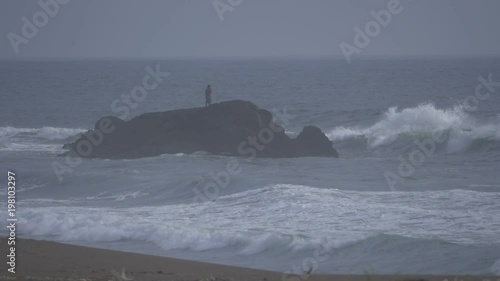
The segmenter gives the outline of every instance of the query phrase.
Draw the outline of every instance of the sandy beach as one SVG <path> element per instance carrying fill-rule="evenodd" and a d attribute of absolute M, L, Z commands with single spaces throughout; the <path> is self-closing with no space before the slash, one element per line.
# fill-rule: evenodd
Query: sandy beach
<path fill-rule="evenodd" d="M 498 277 L 476 276 L 383 276 L 361 275 L 318 275 L 314 274 L 299 276 L 267 271 L 197 262 L 154 256 L 84 247 L 39 240 L 18 239 L 16 245 L 16 273 L 14 274 L 6 271 L 6 254 L 2 254 L 0 261 L 3 267 L 0 280 L 118 280 L 203 280 L 268 281 L 289 280 L 334 281 L 338 280 L 355 281 L 388 281 L 392 280 L 405 281 L 427 280 L 431 281 L 456 280 L 470 281 L 479 280 L 499 280 Z M 2 238 L 0 242 L 1 253 L 8 253 L 6 239 Z"/>

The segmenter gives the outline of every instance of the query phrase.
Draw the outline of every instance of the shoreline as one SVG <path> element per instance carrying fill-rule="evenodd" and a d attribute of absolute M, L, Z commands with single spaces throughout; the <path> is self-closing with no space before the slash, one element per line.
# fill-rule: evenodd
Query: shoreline
<path fill-rule="evenodd" d="M 0 280 L 76 280 L 80 281 L 123 280 L 147 281 L 152 280 L 200 280 L 215 281 L 219 280 L 250 281 L 342 281 L 439 281 L 481 281 L 485 280 L 500 281 L 500 276 L 437 276 L 423 275 L 419 276 L 411 275 L 345 275 L 315 274 L 301 276 L 269 271 L 214 264 L 156 256 L 78 246 L 42 240 L 22 239 L 16 239 L 16 273 L 13 274 L 2 269 Z M 6 267 L 6 258 L 8 247 L 6 238 L 2 237 L 0 241 L 1 256 L 0 261 L 2 267 Z"/>

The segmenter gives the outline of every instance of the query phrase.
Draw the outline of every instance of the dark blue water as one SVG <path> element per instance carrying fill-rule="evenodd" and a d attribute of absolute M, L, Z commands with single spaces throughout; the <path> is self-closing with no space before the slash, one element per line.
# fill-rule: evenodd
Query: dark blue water
<path fill-rule="evenodd" d="M 168 256 L 284 271 L 299 266 L 321 246 L 329 249 L 328 258 L 317 261 L 317 272 L 342 273 L 405 273 L 500 274 L 500 184 L 497 170 L 500 162 L 500 87 L 486 96 L 486 87 L 474 98 L 480 77 L 500 82 L 500 58 L 427 58 L 423 59 L 381 59 L 359 60 L 347 65 L 343 60 L 321 59 L 258 59 L 131 61 L 0 61 L 0 166 L 3 171 L 10 169 L 18 173 L 20 234 L 26 237 Z M 342 156 L 338 159 L 311 158 L 289 159 L 260 159 L 250 162 L 238 157 L 211 156 L 204 153 L 170 155 L 132 160 L 84 160 L 64 173 L 61 182 L 54 172 L 54 165 L 65 164 L 61 146 L 93 126 L 100 116 L 120 115 L 111 104 L 126 105 L 120 100 L 143 81 L 148 66 L 170 73 L 144 100 L 129 106 L 128 119 L 145 112 L 203 106 L 205 84 L 212 84 L 214 102 L 236 99 L 249 100 L 264 108 L 290 114 L 289 122 L 283 125 L 289 135 L 296 135 L 305 125 L 316 125 L 322 128 Z M 241 169 L 239 174 L 230 176 L 227 186 L 215 188 L 213 176 L 224 172 L 227 161 L 236 161 Z M 414 169 L 403 174 L 398 169 L 406 161 Z M 427 155 L 415 141 L 433 146 Z M 445 137 L 438 142 L 433 138 L 437 133 Z M 419 153 L 425 157 L 414 164 Z M 200 191 L 206 200 L 199 200 Z"/>

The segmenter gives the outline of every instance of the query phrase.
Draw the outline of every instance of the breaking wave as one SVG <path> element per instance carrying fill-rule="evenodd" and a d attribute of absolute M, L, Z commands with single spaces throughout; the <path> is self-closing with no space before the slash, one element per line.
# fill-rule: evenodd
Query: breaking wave
<path fill-rule="evenodd" d="M 246 262 L 259 258 L 263 269 L 287 271 L 291 265 L 300 264 L 318 249 L 331 249 L 330 256 L 318 270 L 330 273 L 364 273 L 359 264 L 370 265 L 384 273 L 393 273 L 403 268 L 409 273 L 443 274 L 449 272 L 476 274 L 490 274 L 496 271 L 499 250 L 498 239 L 498 193 L 458 190 L 414 192 L 365 192 L 318 188 L 306 185 L 272 184 L 222 196 L 218 200 L 202 203 L 174 203 L 155 206 L 144 202 L 156 200 L 156 194 L 118 192 L 114 194 L 102 192 L 96 196 L 76 197 L 68 191 L 70 200 L 50 202 L 23 200 L 18 216 L 20 226 L 19 233 L 22 237 L 52 240 L 91 246 L 115 248 L 131 252 L 149 248 L 155 254 L 203 261 L 205 257 L 216 258 L 222 263 L 244 266 L 257 266 Z M 131 203 L 126 207 L 116 207 L 117 200 Z M 448 256 L 457 257 L 453 263 L 449 262 Z M 469 212 L 462 212 L 465 205 Z M 406 253 L 403 260 L 400 253 Z"/>
<path fill-rule="evenodd" d="M 438 109 L 433 104 L 427 103 L 411 108 L 399 109 L 396 107 L 392 107 L 387 110 L 379 121 L 370 127 L 366 128 L 340 126 L 335 128 L 326 135 L 333 141 L 339 142 L 357 139 L 364 139 L 369 148 L 381 147 L 403 142 L 412 142 L 418 138 L 426 138 L 434 136 L 438 139 L 442 140 L 446 145 L 446 151 L 449 153 L 462 152 L 477 144 L 500 141 L 500 124 L 499 120 L 493 120 L 489 123 L 485 123 L 479 122 L 468 113 L 463 106 L 456 106 L 450 109 Z"/>
<path fill-rule="evenodd" d="M 41 152 L 45 151 L 54 152 L 60 150 L 63 141 L 68 140 L 77 136 L 86 131 L 86 130 L 78 128 L 59 128 L 53 127 L 31 128 L 0 127 L 0 151 L 34 151 Z"/>
<path fill-rule="evenodd" d="M 76 128 L 57 128 L 53 127 L 31 128 L 26 128 L 4 127 L 0 127 L 0 140 L 11 138 L 36 138 L 48 140 L 63 140 L 79 135 L 87 130 Z"/>

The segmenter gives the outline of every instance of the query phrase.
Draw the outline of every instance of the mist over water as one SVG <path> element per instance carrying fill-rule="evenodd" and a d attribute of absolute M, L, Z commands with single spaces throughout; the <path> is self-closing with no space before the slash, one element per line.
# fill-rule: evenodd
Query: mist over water
<path fill-rule="evenodd" d="M 444 59 L 358 60 L 347 66 L 343 60 L 318 59 L 272 60 L 217 60 L 0 62 L 0 96 L 9 103 L 0 103 L 0 165 L 3 170 L 15 170 L 18 175 L 19 234 L 25 237 L 266 269 L 286 271 L 311 256 L 319 246 L 331 248 L 329 258 L 319 264 L 318 273 L 375 273 L 500 274 L 500 182 L 497 174 L 500 158 L 500 89 L 478 104 L 477 110 L 470 110 L 463 101 L 475 92 L 479 76 L 487 77 L 492 72 L 494 82 L 500 80 L 500 59 Z M 62 146 L 92 127 L 100 117 L 112 114 L 111 103 L 142 83 L 146 65 L 158 65 L 171 75 L 130 113 L 130 118 L 146 112 L 203 106 L 205 84 L 212 84 L 214 102 L 236 99 L 249 100 L 266 109 L 286 109 L 294 118 L 285 127 L 288 134 L 296 136 L 305 125 L 318 125 L 333 142 L 341 158 L 257 159 L 249 163 L 243 158 L 216 156 L 199 153 L 192 155 L 178 154 L 131 160 L 109 160 L 87 159 L 59 182 L 50 165 L 55 161 L 64 162 Z M 429 139 L 436 132 L 442 132 L 446 138 L 425 161 L 391 191 L 384 176 L 386 170 L 397 174 L 401 160 L 419 147 L 414 142 Z M 238 159 L 242 170 L 241 175 L 233 176 L 215 201 L 196 202 L 193 189 L 209 179 L 208 173 L 222 171 L 230 159 Z"/>

